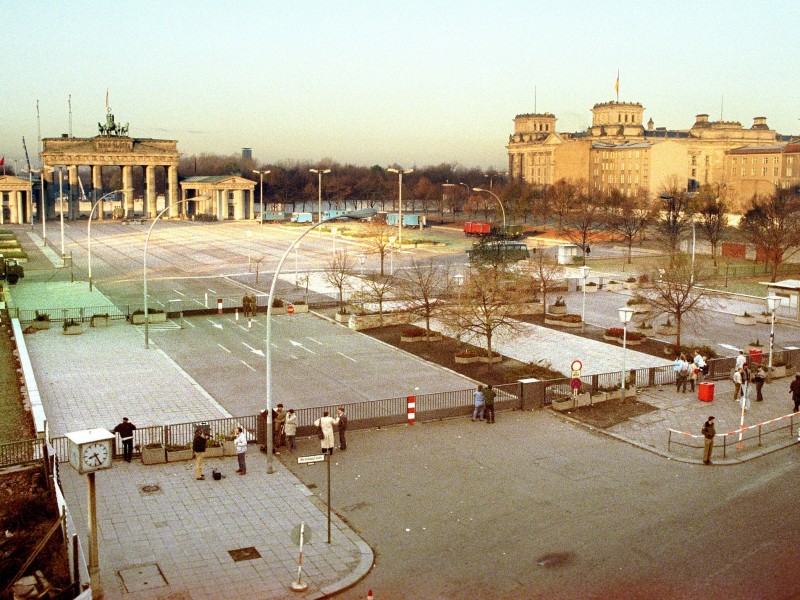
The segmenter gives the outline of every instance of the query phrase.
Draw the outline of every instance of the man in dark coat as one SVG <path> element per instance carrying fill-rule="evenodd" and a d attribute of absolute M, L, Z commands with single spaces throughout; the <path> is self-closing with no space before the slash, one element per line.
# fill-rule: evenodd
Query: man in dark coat
<path fill-rule="evenodd" d="M 132 459 L 133 445 L 133 433 L 136 427 L 127 417 L 123 417 L 122 422 L 117 425 L 112 431 L 119 434 L 122 442 L 124 460 L 130 463 Z"/>
<path fill-rule="evenodd" d="M 795 380 L 790 384 L 790 390 L 792 393 L 792 399 L 794 403 L 794 412 L 798 412 L 800 408 L 800 374 L 795 376 Z"/>
<path fill-rule="evenodd" d="M 347 417 L 344 406 L 340 406 L 337 411 L 338 415 L 338 425 L 340 448 L 342 451 L 346 450 L 346 434 L 348 418 Z"/>
<path fill-rule="evenodd" d="M 704 452 L 703 463 L 707 465 L 711 463 L 711 457 L 715 435 L 716 435 L 714 421 L 715 423 L 715 416 L 709 416 L 708 419 L 700 431 L 704 437 Z"/>
<path fill-rule="evenodd" d="M 486 408 L 486 415 L 487 423 L 495 423 L 495 409 L 494 404 L 496 393 L 491 384 L 489 384 L 484 392 L 484 401 Z"/>

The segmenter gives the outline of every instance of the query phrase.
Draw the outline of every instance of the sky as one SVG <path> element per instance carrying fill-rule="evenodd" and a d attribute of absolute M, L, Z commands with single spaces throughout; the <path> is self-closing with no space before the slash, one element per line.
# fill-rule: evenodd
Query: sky
<path fill-rule="evenodd" d="M 331 160 L 344 164 L 414 167 L 445 163 L 503 171 L 508 167 L 506 147 L 516 114 L 548 111 L 557 117 L 557 131 L 586 130 L 593 104 L 615 100 L 614 85 L 619 71 L 619 101 L 641 103 L 656 126 L 687 130 L 700 112 L 750 127 L 755 116 L 765 116 L 770 127 L 783 134 L 800 135 L 800 49 L 796 31 L 800 10 L 797 0 L 588 2 L 575 1 L 422 1 L 342 0 L 338 2 L 280 1 L 126 1 L 0 0 L 4 36 L 0 73 L 0 156 L 24 161 L 23 135 L 36 167 L 38 99 L 42 137 L 57 137 L 69 131 L 69 96 L 75 137 L 97 136 L 97 123 L 105 120 L 106 90 L 117 122 L 130 124 L 131 137 L 175 139 L 182 154 L 237 154 L 249 146 L 258 165 Z"/>

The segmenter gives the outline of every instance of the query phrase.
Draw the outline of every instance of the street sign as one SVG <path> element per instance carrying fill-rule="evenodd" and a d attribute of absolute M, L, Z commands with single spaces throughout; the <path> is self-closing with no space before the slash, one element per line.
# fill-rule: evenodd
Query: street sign
<path fill-rule="evenodd" d="M 287 313 L 289 314 L 293 314 L 294 312 L 294 306 L 291 304 L 290 303 L 287 307 Z"/>
<path fill-rule="evenodd" d="M 310 455 L 297 458 L 298 464 L 312 464 L 318 462 L 323 462 L 325 459 L 325 455 Z"/>
<path fill-rule="evenodd" d="M 570 388 L 573 390 L 579 390 L 582 386 L 582 382 L 580 378 L 573 378 L 570 383 Z"/>
<path fill-rule="evenodd" d="M 581 361 L 576 359 L 571 364 L 571 370 L 574 371 L 581 371 L 583 366 Z"/>
<path fill-rule="evenodd" d="M 301 529 L 301 525 L 302 525 L 302 542 L 304 545 L 310 543 L 311 539 L 311 529 L 308 524 L 298 524 L 293 529 L 291 534 L 291 538 L 295 545 L 300 546 Z"/>

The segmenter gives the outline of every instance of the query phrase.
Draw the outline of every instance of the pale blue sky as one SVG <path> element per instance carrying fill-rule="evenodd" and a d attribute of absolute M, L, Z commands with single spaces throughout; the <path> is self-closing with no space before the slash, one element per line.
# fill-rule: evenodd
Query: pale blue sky
<path fill-rule="evenodd" d="M 0 157 L 23 159 L 22 135 L 33 155 L 37 144 L 36 99 L 40 102 L 42 137 L 55 137 L 68 130 L 68 97 L 71 93 L 74 136 L 93 136 L 104 117 L 106 88 L 117 120 L 129 124 L 131 136 L 177 139 L 181 153 L 237 153 L 250 146 L 258 163 L 331 158 L 341 163 L 418 166 L 450 162 L 472 167 L 505 169 L 506 147 L 515 114 L 534 112 L 534 86 L 538 111 L 555 113 L 560 132 L 587 128 L 594 103 L 613 100 L 616 75 L 620 69 L 620 100 L 641 102 L 658 127 L 689 128 L 699 112 L 719 120 L 724 96 L 724 118 L 750 126 L 754 116 L 767 116 L 769 126 L 785 134 L 800 134 L 800 42 L 795 31 L 800 18 L 800 1 L 693 1 L 589 2 L 567 1 L 420 2 L 346 1 L 335 2 L 279 1 L 29 1 L 0 0 L 4 36 L 0 89 Z"/>

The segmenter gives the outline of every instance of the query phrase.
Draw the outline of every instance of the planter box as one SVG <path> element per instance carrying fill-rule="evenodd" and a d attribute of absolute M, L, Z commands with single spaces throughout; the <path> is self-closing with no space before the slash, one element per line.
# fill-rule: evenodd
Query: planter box
<path fill-rule="evenodd" d="M 623 343 L 623 338 L 620 337 L 610 336 L 603 334 L 603 339 L 607 341 L 612 341 L 621 344 Z M 626 342 L 626 346 L 636 346 L 641 344 L 646 340 L 633 340 L 628 338 Z"/>
<path fill-rule="evenodd" d="M 771 316 L 758 315 L 754 318 L 756 319 L 757 323 L 766 324 L 771 324 Z"/>
<path fill-rule="evenodd" d="M 577 395 L 576 400 L 576 407 L 580 407 L 591 406 L 593 403 L 593 396 L 588 392 L 584 392 L 586 393 L 581 393 Z"/>
<path fill-rule="evenodd" d="M 336 322 L 341 323 L 348 323 L 350 319 L 351 315 L 348 313 L 344 314 L 336 312 L 335 318 Z"/>
<path fill-rule="evenodd" d="M 595 293 L 599 290 L 599 286 L 595 285 L 594 286 L 588 285 L 586 286 L 585 287 L 585 293 Z"/>
<path fill-rule="evenodd" d="M 149 448 L 145 446 L 141 451 L 142 464 L 158 464 L 166 462 L 165 448 L 162 446 L 155 448 Z"/>
<path fill-rule="evenodd" d="M 31 322 L 31 326 L 35 329 L 40 330 L 46 330 L 50 329 L 50 321 L 43 321 L 35 320 Z"/>
<path fill-rule="evenodd" d="M 739 315 L 734 317 L 734 323 L 737 324 L 747 326 L 755 325 L 757 322 L 756 317 L 747 317 Z"/>
<path fill-rule="evenodd" d="M 193 457 L 193 450 L 189 448 L 190 449 L 172 450 L 167 450 L 166 453 L 167 458 L 167 462 L 174 462 L 191 460 Z"/>
<path fill-rule="evenodd" d="M 637 314 L 646 313 L 650 312 L 651 306 L 647 303 L 639 303 L 635 304 L 630 304 L 626 306 L 633 310 Z"/>
<path fill-rule="evenodd" d="M 404 325 L 409 323 L 417 318 L 412 314 L 407 312 L 393 312 L 384 314 L 381 322 L 381 314 L 375 314 L 360 315 L 352 314 L 349 315 L 348 324 L 349 329 L 358 330 L 375 328 L 383 326 L 396 325 Z"/>
<path fill-rule="evenodd" d="M 652 327 L 634 327 L 635 331 L 644 335 L 648 336 L 653 334 L 654 332 L 654 328 Z"/>
<path fill-rule="evenodd" d="M 279 315 L 283 315 L 287 314 L 287 310 L 285 306 L 283 307 L 277 307 L 273 306 L 271 310 L 271 315 L 274 316 Z"/>
<path fill-rule="evenodd" d="M 79 324 L 73 325 L 63 328 L 63 333 L 66 335 L 80 335 L 82 332 L 82 326 Z"/>
<path fill-rule="evenodd" d="M 574 398 L 570 397 L 563 400 L 557 401 L 553 401 L 551 405 L 554 410 L 561 411 L 571 410 L 575 408 L 575 402 Z"/>
<path fill-rule="evenodd" d="M 159 312 L 155 313 L 148 311 L 149 324 L 160 323 L 165 323 L 167 319 L 167 316 L 165 312 Z M 145 316 L 142 312 L 138 314 L 131 314 L 131 323 L 134 325 L 143 325 L 145 322 Z"/>
<path fill-rule="evenodd" d="M 480 362 L 481 356 L 471 356 L 465 357 L 455 356 L 454 359 L 457 364 L 468 364 Z"/>
<path fill-rule="evenodd" d="M 420 342 L 434 342 L 443 340 L 441 334 L 434 334 L 429 336 L 422 335 L 422 336 L 401 336 L 401 342 L 411 343 Z"/>
<path fill-rule="evenodd" d="M 236 451 L 235 440 L 226 440 L 222 442 L 223 452 L 223 456 L 234 456 L 238 453 Z"/>
<path fill-rule="evenodd" d="M 110 317 L 106 316 L 101 316 L 95 315 L 90 318 L 90 327 L 107 327 L 110 323 Z"/>
<path fill-rule="evenodd" d="M 616 283 L 609 283 L 605 286 L 608 291 L 617 292 L 619 292 L 623 290 L 623 284 L 618 282 Z"/>
<path fill-rule="evenodd" d="M 562 306 L 550 305 L 547 310 L 547 313 L 555 315 L 560 315 L 567 314 L 568 310 L 567 311 L 567 306 Z"/>
<path fill-rule="evenodd" d="M 544 320 L 545 324 L 551 325 L 568 328 L 582 328 L 582 322 L 570 322 L 558 320 L 548 319 L 546 315 Z"/>
<path fill-rule="evenodd" d="M 673 336 L 677 335 L 677 328 L 675 327 L 658 326 L 656 329 L 656 333 L 661 334 L 659 335 Z"/>
<path fill-rule="evenodd" d="M 786 377 L 787 375 L 791 375 L 794 373 L 789 373 L 791 367 L 783 366 L 773 366 L 771 373 L 772 378 L 779 378 Z"/>
<path fill-rule="evenodd" d="M 205 455 L 206 458 L 217 458 L 224 456 L 223 446 L 216 446 L 214 447 L 207 447 Z"/>
<path fill-rule="evenodd" d="M 295 314 L 303 313 L 307 313 L 309 312 L 309 308 L 308 304 L 292 304 L 294 311 Z"/>
<path fill-rule="evenodd" d="M 623 285 L 624 289 L 629 290 L 635 290 L 639 289 L 639 284 L 636 282 L 624 282 Z"/>

